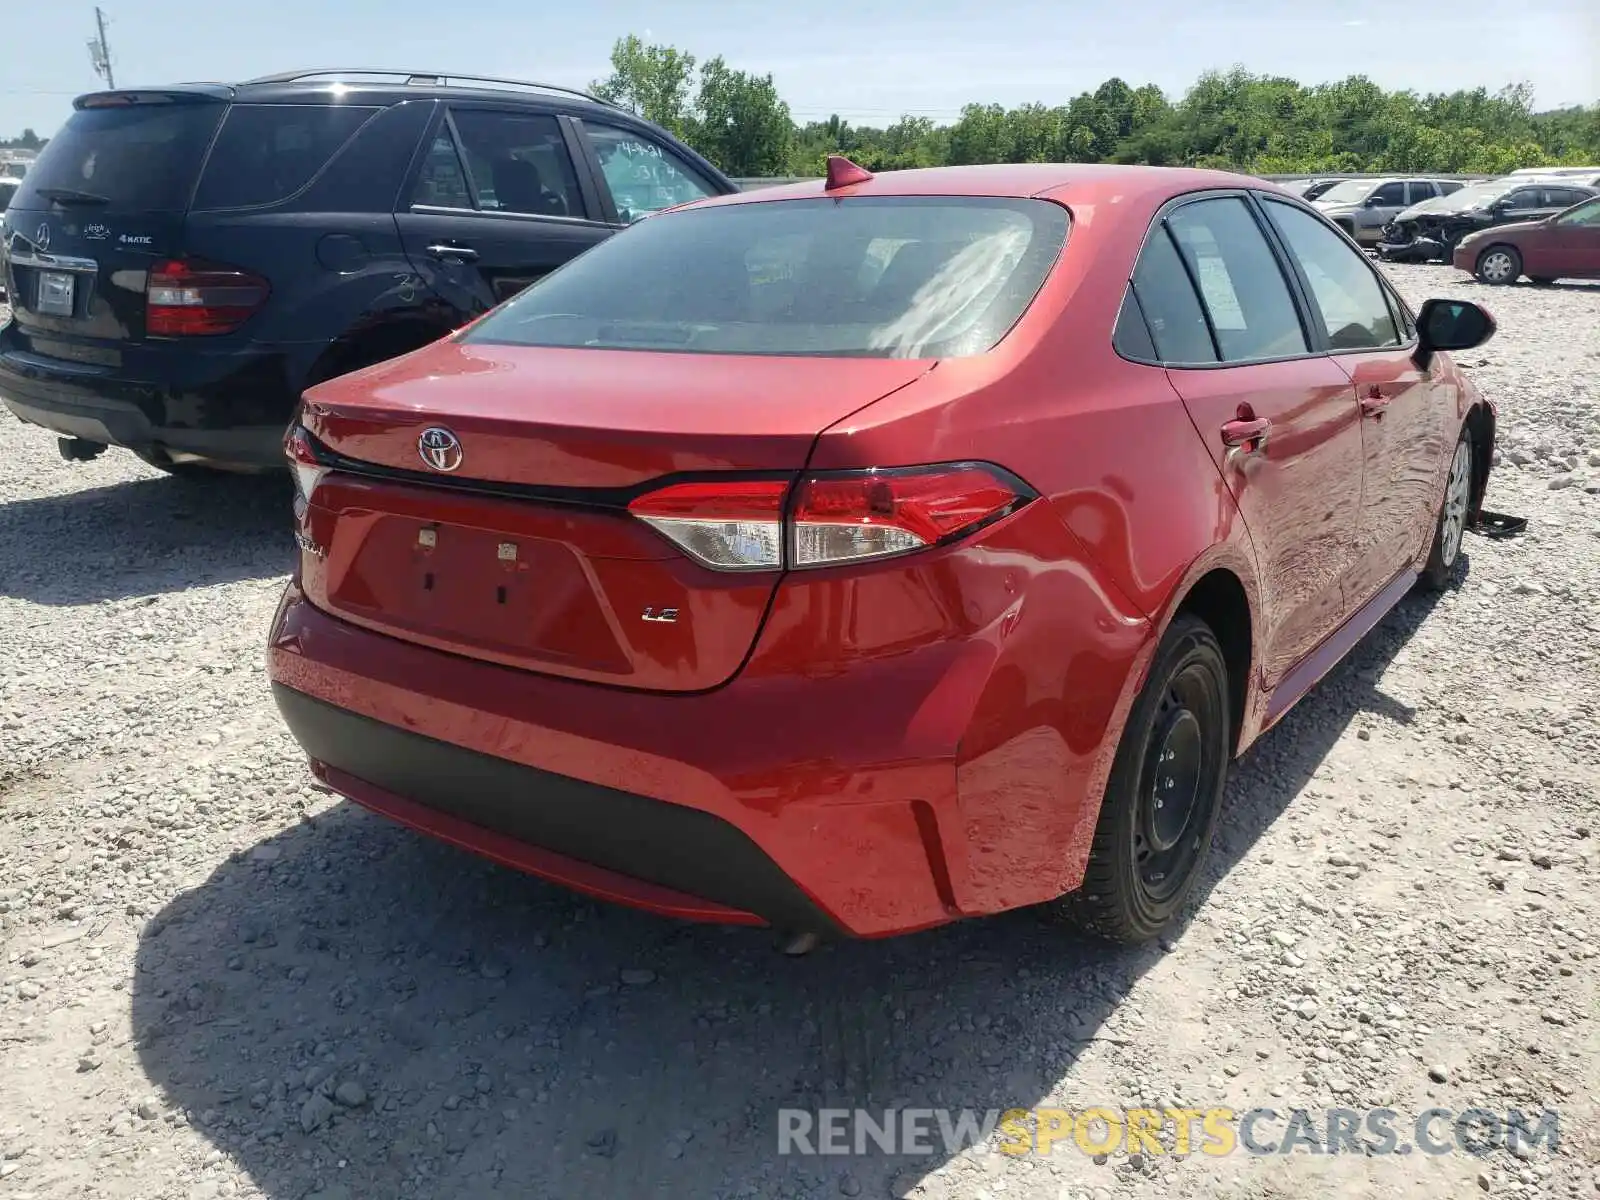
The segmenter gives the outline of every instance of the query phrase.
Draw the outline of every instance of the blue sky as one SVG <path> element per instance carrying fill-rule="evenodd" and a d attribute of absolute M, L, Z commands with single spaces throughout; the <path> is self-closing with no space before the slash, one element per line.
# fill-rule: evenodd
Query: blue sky
<path fill-rule="evenodd" d="M 1440 90 L 1528 81 L 1541 107 L 1600 100 L 1600 1 L 1585 0 L 1142 0 L 1138 3 L 1026 0 L 783 0 L 624 0 L 535 4 L 505 0 L 279 0 L 233 5 L 177 0 L 105 0 L 118 85 L 243 78 L 293 67 L 333 65 L 467 70 L 581 86 L 604 74 L 610 44 L 629 31 L 774 78 L 798 120 L 820 119 L 835 111 L 856 122 L 887 123 L 903 112 L 949 120 L 966 101 L 1058 103 L 1116 74 L 1136 85 L 1152 81 L 1176 97 L 1202 70 L 1239 64 L 1312 82 L 1363 72 L 1388 87 Z M 25 20 L 6 21 L 0 85 L 0 136 L 32 126 L 45 135 L 66 118 L 73 95 L 98 87 L 84 45 L 93 32 L 93 6 L 80 0 L 8 1 Z"/>

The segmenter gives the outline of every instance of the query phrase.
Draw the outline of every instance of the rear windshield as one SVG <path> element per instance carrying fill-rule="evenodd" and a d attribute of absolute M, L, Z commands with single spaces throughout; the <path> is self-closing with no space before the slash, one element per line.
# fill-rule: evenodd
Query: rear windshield
<path fill-rule="evenodd" d="M 186 206 L 207 147 L 226 108 L 221 103 L 146 103 L 76 111 L 44 148 L 24 178 L 12 206 L 31 209 L 48 207 L 53 200 L 72 207 L 129 211 L 182 211 Z"/>
<path fill-rule="evenodd" d="M 889 358 L 956 357 L 985 353 L 999 341 L 1024 312 L 1062 250 L 1069 223 L 1063 207 L 1040 200 L 951 197 L 896 197 L 775 201 L 690 209 L 648 218 L 596 246 L 502 306 L 464 335 L 465 342 L 764 355 L 855 356 Z"/>
<path fill-rule="evenodd" d="M 193 204 L 196 210 L 261 206 L 276 203 L 300 191 L 379 108 L 335 105 L 258 105 L 234 104 L 231 108 L 210 156 Z"/>

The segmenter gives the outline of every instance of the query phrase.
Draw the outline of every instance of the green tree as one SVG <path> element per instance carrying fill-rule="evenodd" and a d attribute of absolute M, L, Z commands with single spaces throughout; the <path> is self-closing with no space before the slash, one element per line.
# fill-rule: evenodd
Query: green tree
<path fill-rule="evenodd" d="M 594 82 L 590 88 L 599 98 L 626 108 L 681 137 L 687 133 L 692 114 L 689 106 L 695 59 L 671 46 L 647 45 L 636 35 L 630 35 L 614 43 L 610 58 L 612 72 L 606 79 Z"/>
<path fill-rule="evenodd" d="M 709 60 L 701 70 L 696 110 L 692 124 L 692 136 L 698 150 L 730 176 L 745 177 L 780 174 L 787 169 L 795 130 L 788 105 L 779 97 L 770 74 L 760 77 L 729 68 L 720 56 Z"/>
<path fill-rule="evenodd" d="M 611 77 L 595 86 L 600 93 L 683 135 L 731 174 L 821 175 L 828 153 L 843 153 L 873 171 L 953 164 L 1046 161 L 1112 162 L 1215 167 L 1264 174 L 1335 173 L 1374 171 L 1496 174 L 1526 165 L 1600 163 L 1600 104 L 1536 113 L 1525 83 L 1430 94 L 1386 90 L 1365 75 L 1307 88 L 1293 79 L 1250 73 L 1241 67 L 1204 73 L 1182 97 L 1172 102 L 1158 87 L 1113 78 L 1073 97 L 1048 98 L 1013 108 L 991 103 L 968 103 L 954 122 L 942 127 L 922 117 L 904 116 L 886 129 L 852 124 L 838 115 L 796 127 L 770 76 L 734 71 L 717 57 L 695 74 L 695 58 L 672 47 L 647 45 L 631 36 L 613 47 Z"/>

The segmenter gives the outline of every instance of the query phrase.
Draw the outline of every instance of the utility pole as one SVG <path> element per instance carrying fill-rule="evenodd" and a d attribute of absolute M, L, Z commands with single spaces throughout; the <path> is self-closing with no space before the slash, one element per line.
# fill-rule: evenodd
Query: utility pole
<path fill-rule="evenodd" d="M 114 89 L 115 85 L 111 57 L 105 31 L 105 19 L 103 11 L 97 6 L 95 10 L 97 37 L 89 41 L 88 45 L 92 66 L 96 73 L 105 79 L 108 87 Z"/>

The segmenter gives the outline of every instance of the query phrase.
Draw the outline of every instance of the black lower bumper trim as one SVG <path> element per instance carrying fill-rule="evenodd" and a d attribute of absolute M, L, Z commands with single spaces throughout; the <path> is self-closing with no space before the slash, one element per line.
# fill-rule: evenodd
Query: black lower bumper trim
<path fill-rule="evenodd" d="M 759 915 L 779 928 L 836 935 L 841 931 L 763 851 L 739 829 L 710 813 L 573 779 L 428 738 L 331 705 L 274 682 L 274 698 L 293 735 L 312 758 L 402 798 L 475 825 L 601 868 Z"/>

